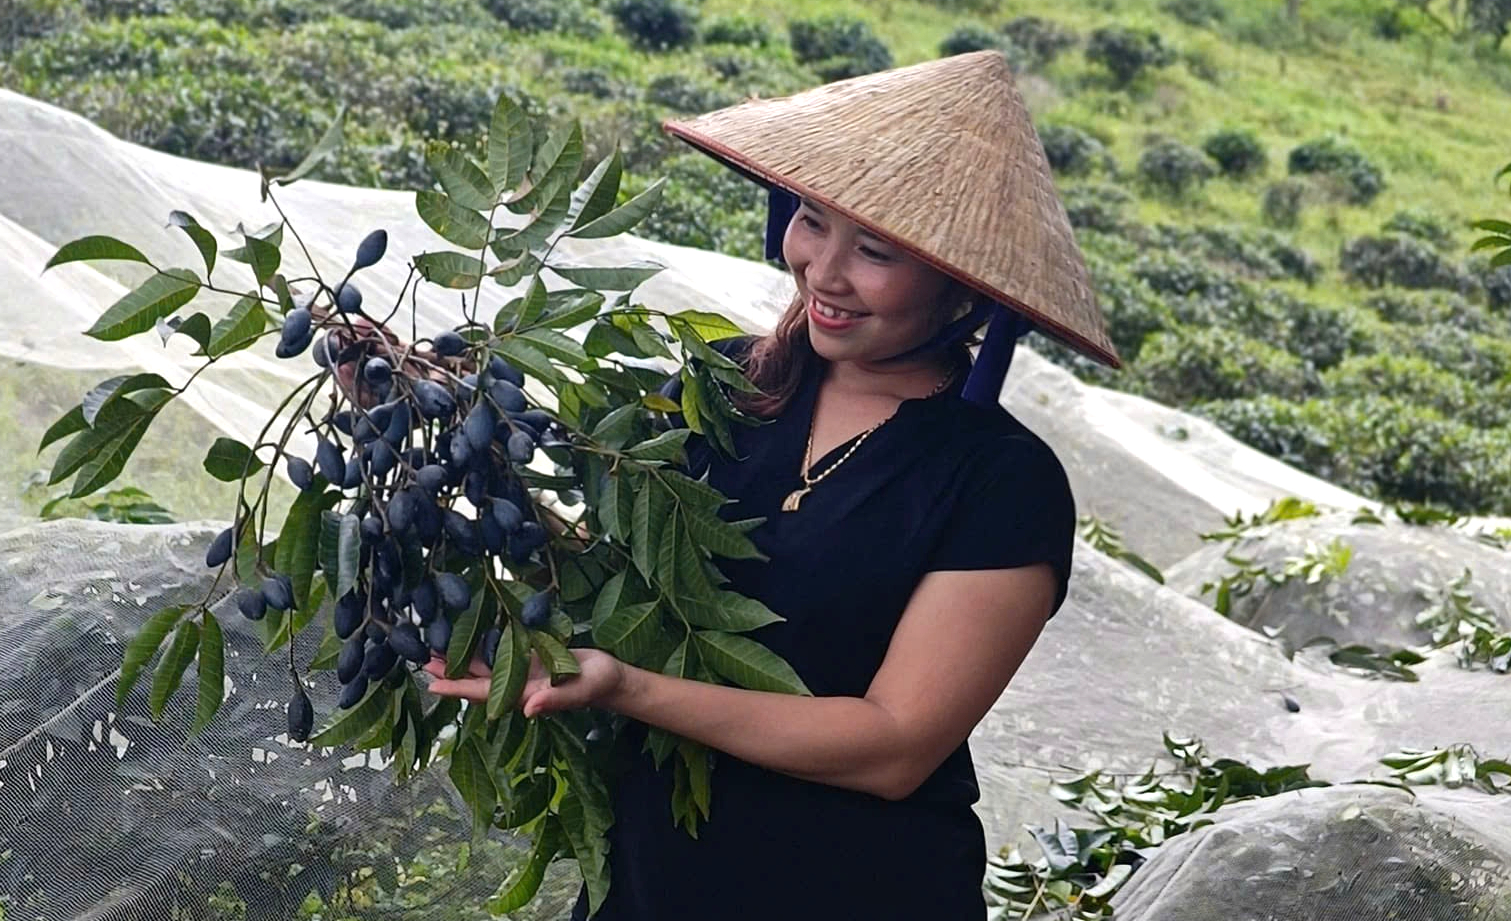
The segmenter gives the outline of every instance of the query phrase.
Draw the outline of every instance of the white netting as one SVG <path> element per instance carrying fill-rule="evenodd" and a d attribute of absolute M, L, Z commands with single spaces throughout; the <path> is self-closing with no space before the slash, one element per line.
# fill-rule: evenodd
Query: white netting
<path fill-rule="evenodd" d="M 367 761 L 282 743 L 288 679 L 284 658 L 264 656 L 237 616 L 227 616 L 229 698 L 202 736 L 188 738 L 183 694 L 158 727 L 147 720 L 146 682 L 117 709 L 113 679 L 123 642 L 157 606 L 204 592 L 203 545 L 216 525 L 122 526 L 83 522 L 34 523 L 35 498 L 22 498 L 41 432 L 100 378 L 142 367 L 178 383 L 196 363 L 182 344 L 145 336 L 120 344 L 97 343 L 79 333 L 141 274 L 139 265 L 108 263 L 40 272 L 57 245 L 87 233 L 113 233 L 169 264 L 198 264 L 187 238 L 162 226 L 170 209 L 185 209 L 220 236 L 270 220 L 250 173 L 179 160 L 118 142 L 79 118 L 0 90 L 0 335 L 1 443 L 13 460 L 0 484 L 0 890 L 6 919 L 141 918 L 288 918 L 311 893 L 340 903 L 349 884 L 377 874 L 377 901 L 347 906 L 362 917 L 473 918 L 518 858 L 518 846 L 501 834 L 476 850 L 440 771 L 399 790 Z M 1046 793 L 1052 769 L 1142 769 L 1162 754 L 1161 732 L 1202 737 L 1213 754 L 1263 764 L 1311 763 L 1313 777 L 1338 782 L 1385 774 L 1376 759 L 1396 748 L 1471 743 L 1488 755 L 1511 756 L 1511 678 L 1457 667 L 1449 650 L 1430 656 L 1415 684 L 1362 680 L 1313 655 L 1287 659 L 1281 647 L 1191 599 L 1214 553 L 1197 536 L 1287 494 L 1351 512 L 1366 501 L 1248 450 L 1187 414 L 1081 384 L 1064 371 L 1022 350 L 1004 393 L 1007 405 L 1054 446 L 1070 472 L 1080 508 L 1120 526 L 1131 548 L 1171 571 L 1169 589 L 1082 545 L 1069 601 L 973 739 L 983 790 L 982 814 L 992 846 L 1016 841 L 1033 853 L 1022 823 L 1086 822 Z M 1162 850 L 1129 886 L 1123 918 L 1501 919 L 1469 912 L 1505 881 L 1505 802 L 1465 791 L 1412 806 L 1393 792 L 1371 793 L 1357 815 L 1291 809 L 1346 794 L 1310 791 L 1219 814 L 1236 835 L 1207 829 Z M 288 368 L 261 352 L 238 355 L 198 384 L 188 408 L 160 420 L 122 479 L 145 487 L 182 517 L 225 518 L 232 495 L 199 469 L 205 446 L 219 433 L 248 440 L 290 380 Z M 1395 579 L 1387 620 L 1406 635 L 1408 576 L 1451 576 L 1471 564 L 1496 606 L 1505 599 L 1506 556 L 1455 533 L 1349 526 L 1346 515 L 1278 527 L 1248 550 L 1282 559 L 1307 539 L 1355 541 L 1361 578 Z M 672 267 L 644 289 L 650 303 L 719 309 L 752 330 L 768 324 L 788 282 L 769 267 L 624 237 L 569 253 L 584 264 L 654 259 Z M 283 203 L 322 267 L 344 267 L 362 233 L 386 226 L 395 252 L 414 253 L 434 244 L 408 196 L 304 182 L 281 193 Z M 1385 895 L 1437 871 L 1465 912 L 1409 914 Z M 530 917 L 560 917 L 572 897 L 569 868 L 559 868 Z M 1363 893 L 1332 914 L 1316 913 L 1337 870 Z M 364 280 L 371 291 L 403 280 L 393 259 Z M 1292 612 L 1318 600 L 1294 588 L 1267 603 Z M 421 324 L 447 324 L 453 304 L 422 302 Z M 335 683 L 316 681 L 316 709 L 328 710 Z M 1369 603 L 1360 600 L 1349 615 L 1357 629 Z M 1412 854 L 1423 871 L 1401 869 Z M 1290 713 L 1281 689 L 1301 705 Z"/>

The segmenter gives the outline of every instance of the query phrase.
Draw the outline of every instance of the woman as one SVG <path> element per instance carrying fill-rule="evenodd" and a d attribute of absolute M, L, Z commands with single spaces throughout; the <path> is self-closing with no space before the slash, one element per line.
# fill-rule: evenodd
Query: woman
<path fill-rule="evenodd" d="M 1076 515 L 1065 475 L 1051 450 L 996 403 L 1007 361 L 1024 317 L 1075 347 L 1115 364 L 1037 140 L 999 54 L 985 52 L 860 78 L 779 100 L 751 102 L 667 129 L 772 189 L 769 237 L 792 272 L 797 294 L 771 336 L 734 345 L 764 395 L 750 407 L 771 421 L 735 432 L 738 460 L 717 456 L 703 441 L 690 442 L 689 465 L 732 499 L 729 517 L 766 519 L 751 535 L 768 560 L 720 561 L 733 589 L 759 599 L 786 619 L 751 634 L 793 665 L 815 696 L 799 697 L 710 685 L 633 668 L 600 651 L 575 650 L 583 673 L 554 687 L 538 672 L 526 686 L 520 706 L 528 717 L 591 705 L 629 717 L 631 765 L 616 787 L 610 895 L 594 919 L 980 919 L 986 843 L 971 806 L 979 796 L 966 739 L 1000 694 L 1065 596 Z M 645 726 L 658 726 L 716 749 L 712 809 L 696 840 L 671 824 L 671 777 L 639 750 Z M 487 672 L 478 666 L 471 678 L 434 682 L 432 691 L 486 700 Z M 995 319 L 973 367 L 963 342 L 987 317 Z"/>

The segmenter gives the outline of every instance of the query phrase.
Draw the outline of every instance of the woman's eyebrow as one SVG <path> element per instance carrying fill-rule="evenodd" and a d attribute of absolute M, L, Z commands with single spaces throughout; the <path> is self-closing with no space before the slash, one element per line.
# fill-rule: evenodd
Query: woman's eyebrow
<path fill-rule="evenodd" d="M 863 236 L 878 243 L 888 246 L 892 245 L 890 241 L 863 226 L 858 226 L 857 231 L 857 236 Z M 826 214 L 824 208 L 816 202 L 803 196 L 800 200 L 802 206 L 822 216 Z"/>

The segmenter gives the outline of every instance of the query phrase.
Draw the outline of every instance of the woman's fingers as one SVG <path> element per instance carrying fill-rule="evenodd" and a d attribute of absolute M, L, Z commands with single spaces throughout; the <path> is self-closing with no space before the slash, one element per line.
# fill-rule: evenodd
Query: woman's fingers
<path fill-rule="evenodd" d="M 432 682 L 429 687 L 430 692 L 443 696 L 463 698 L 478 703 L 487 703 L 491 682 L 487 679 L 475 677 L 458 679 L 440 679 Z"/>

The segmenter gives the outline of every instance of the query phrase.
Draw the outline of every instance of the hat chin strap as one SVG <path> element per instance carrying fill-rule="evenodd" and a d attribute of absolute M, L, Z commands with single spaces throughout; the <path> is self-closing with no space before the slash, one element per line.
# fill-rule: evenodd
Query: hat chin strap
<path fill-rule="evenodd" d="M 1015 351 L 1016 341 L 1035 328 L 1028 319 L 997 301 L 976 304 L 965 316 L 953 320 L 926 342 L 883 361 L 900 361 L 963 341 L 984 323 L 991 320 L 987 333 L 962 390 L 964 400 L 982 405 L 996 405 Z M 797 196 L 777 186 L 768 186 L 768 212 L 765 233 L 765 255 L 767 259 L 785 265 L 782 255 L 782 244 L 787 227 L 802 203 Z"/>

